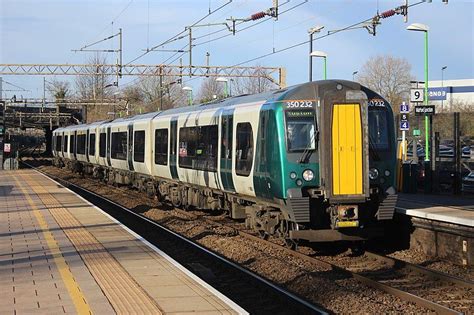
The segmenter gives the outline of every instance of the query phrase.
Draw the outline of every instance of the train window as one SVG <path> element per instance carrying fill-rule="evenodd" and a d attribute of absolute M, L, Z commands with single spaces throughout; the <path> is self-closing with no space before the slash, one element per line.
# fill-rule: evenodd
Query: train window
<path fill-rule="evenodd" d="M 63 152 L 67 152 L 68 146 L 68 137 L 66 134 L 64 137 Z"/>
<path fill-rule="evenodd" d="M 77 136 L 77 154 L 81 154 L 84 155 L 86 150 L 86 135 L 84 134 L 82 134 Z"/>
<path fill-rule="evenodd" d="M 70 144 L 69 153 L 73 153 L 71 154 L 75 153 L 75 135 L 71 135 L 70 138 Z"/>
<path fill-rule="evenodd" d="M 222 123 L 221 136 L 221 158 L 226 159 L 231 159 L 232 157 L 232 143 L 233 121 L 233 117 L 229 116 L 227 117 L 223 117 Z"/>
<path fill-rule="evenodd" d="M 247 122 L 248 123 L 238 123 L 236 130 L 236 157 L 235 166 L 236 174 L 242 176 L 249 176 L 250 174 L 253 162 L 253 133 L 251 124 Z"/>
<path fill-rule="evenodd" d="M 55 146 L 56 150 L 55 148 L 56 152 L 57 152 L 61 151 L 62 143 L 62 136 L 56 136 L 56 141 Z"/>
<path fill-rule="evenodd" d="M 179 166 L 185 168 L 189 168 L 208 171 L 216 171 L 217 165 L 218 125 L 211 125 L 209 126 L 187 127 L 180 128 L 179 141 Z"/>
<path fill-rule="evenodd" d="M 287 148 L 289 152 L 295 152 L 307 150 L 315 150 L 316 146 L 316 129 L 314 116 L 314 112 L 304 111 L 290 111 L 286 113 L 287 137 Z"/>
<path fill-rule="evenodd" d="M 268 117 L 268 111 L 264 111 L 266 112 L 262 112 L 260 122 L 260 135 L 259 139 L 260 143 L 260 164 L 265 164 L 266 162 L 266 132 Z"/>
<path fill-rule="evenodd" d="M 111 157 L 112 159 L 125 160 L 127 159 L 127 132 L 114 132 L 112 133 L 111 146 Z"/>
<path fill-rule="evenodd" d="M 91 133 L 89 136 L 89 154 L 90 156 L 94 156 L 95 154 L 95 139 L 96 137 L 94 133 Z"/>
<path fill-rule="evenodd" d="M 383 150 L 389 150 L 389 142 L 387 116 L 385 109 L 370 109 L 368 115 L 369 133 L 368 131 L 369 137 L 370 146 L 372 149 Z"/>
<path fill-rule="evenodd" d="M 99 156 L 101 157 L 105 157 L 106 155 L 106 133 L 100 133 L 99 140 Z"/>
<path fill-rule="evenodd" d="M 163 165 L 167 165 L 168 145 L 168 131 L 165 127 L 165 129 L 159 129 L 155 130 L 155 164 Z"/>
<path fill-rule="evenodd" d="M 134 134 L 134 161 L 137 162 L 144 162 L 145 148 L 145 131 L 141 130 L 143 131 L 135 131 Z"/>

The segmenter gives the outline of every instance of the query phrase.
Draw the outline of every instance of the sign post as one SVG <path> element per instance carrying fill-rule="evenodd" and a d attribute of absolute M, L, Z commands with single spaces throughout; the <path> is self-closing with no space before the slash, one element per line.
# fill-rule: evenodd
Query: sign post
<path fill-rule="evenodd" d="M 402 132 L 402 160 L 405 161 L 407 152 L 406 147 L 406 133 L 409 129 L 408 112 L 409 114 L 409 105 L 404 102 L 400 106 L 400 129 Z"/>

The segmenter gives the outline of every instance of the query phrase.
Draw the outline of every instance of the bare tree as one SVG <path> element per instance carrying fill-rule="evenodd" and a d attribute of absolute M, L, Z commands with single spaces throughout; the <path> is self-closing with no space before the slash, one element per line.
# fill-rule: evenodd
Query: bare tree
<path fill-rule="evenodd" d="M 142 109 L 146 112 L 161 110 L 182 106 L 186 103 L 186 93 L 182 89 L 180 83 L 180 78 L 172 76 L 161 76 L 157 75 L 157 76 L 148 77 L 144 78 L 139 82 L 138 87 L 140 90 L 143 97 L 144 104 Z"/>
<path fill-rule="evenodd" d="M 95 101 L 95 104 L 88 105 L 84 107 L 84 121 L 90 122 L 108 118 L 108 113 L 112 109 L 107 106 L 99 105 L 102 103 L 113 98 L 113 91 L 109 87 L 114 86 L 113 75 L 107 73 L 104 66 L 107 62 L 106 57 L 98 53 L 88 59 L 87 64 L 94 66 L 92 67 L 88 67 L 90 73 L 86 75 L 80 75 L 75 78 L 76 94 L 79 99 L 83 101 Z"/>
<path fill-rule="evenodd" d="M 50 94 L 57 102 L 61 102 L 71 97 L 70 83 L 66 81 L 53 80 L 50 82 L 48 82 L 48 90 Z"/>
<path fill-rule="evenodd" d="M 409 95 L 410 86 L 410 82 L 412 78 L 411 71 L 411 66 L 406 59 L 387 55 L 378 55 L 380 56 L 371 57 L 363 66 L 359 73 L 358 79 L 360 83 L 372 89 L 386 98 L 396 111 L 403 100 L 407 100 Z"/>
<path fill-rule="evenodd" d="M 218 98 L 222 98 L 224 95 L 224 87 L 222 83 L 221 82 L 217 82 L 215 77 L 209 77 L 202 81 L 198 94 L 197 92 L 198 97 L 197 98 L 200 103 L 204 103 L 209 102 Z"/>
<path fill-rule="evenodd" d="M 242 78 L 236 78 L 231 81 L 231 91 L 232 95 L 253 94 L 260 93 L 278 88 L 278 84 L 275 84 L 268 71 L 262 68 L 257 65 L 252 77 Z"/>

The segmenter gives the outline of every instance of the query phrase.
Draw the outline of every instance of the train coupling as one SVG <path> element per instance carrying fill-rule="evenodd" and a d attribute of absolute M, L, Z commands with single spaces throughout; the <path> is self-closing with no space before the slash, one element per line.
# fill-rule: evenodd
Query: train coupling
<path fill-rule="evenodd" d="M 358 205 L 348 205 L 336 205 L 331 208 L 331 224 L 333 229 L 359 227 Z"/>

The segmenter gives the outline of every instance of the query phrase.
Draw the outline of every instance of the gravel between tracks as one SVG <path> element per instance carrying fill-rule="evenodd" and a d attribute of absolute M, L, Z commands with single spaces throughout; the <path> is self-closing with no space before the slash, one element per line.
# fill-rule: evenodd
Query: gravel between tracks
<path fill-rule="evenodd" d="M 185 213 L 179 210 L 175 210 L 168 206 L 162 206 L 156 201 L 150 200 L 136 191 L 129 189 L 112 187 L 92 179 L 82 178 L 64 169 L 60 169 L 50 166 L 39 166 L 41 170 L 45 172 L 72 182 L 121 204 L 152 219 L 181 234 L 193 239 L 208 248 L 217 252 L 254 272 L 263 276 L 297 294 L 323 306 L 333 313 L 425 313 L 429 311 L 385 293 L 366 286 L 354 279 L 345 277 L 339 273 L 288 255 L 285 252 L 260 243 L 255 243 L 235 233 L 234 229 L 212 224 L 198 218 L 204 216 L 218 222 L 228 219 L 221 215 L 215 216 L 199 211 L 193 211 Z M 331 256 L 323 256 L 329 260 L 338 261 L 338 265 L 343 265 L 342 261 L 354 258 L 344 253 Z M 375 264 L 360 267 L 367 270 L 385 267 Z M 302 251 L 313 251 L 313 249 L 303 248 Z"/>

